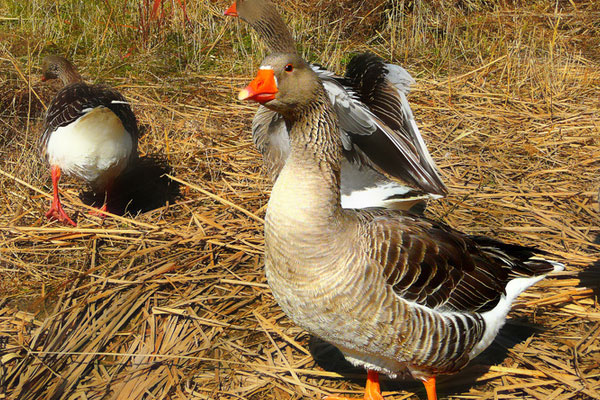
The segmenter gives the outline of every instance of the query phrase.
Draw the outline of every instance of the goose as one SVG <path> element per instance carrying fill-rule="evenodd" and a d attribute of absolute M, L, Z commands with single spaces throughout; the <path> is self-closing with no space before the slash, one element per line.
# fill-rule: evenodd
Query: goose
<path fill-rule="evenodd" d="M 310 66 L 297 53 L 275 53 L 266 57 L 253 81 L 239 93 L 239 100 L 255 101 L 282 115 L 289 128 L 290 153 L 272 189 L 265 216 L 265 270 L 268 283 L 276 300 L 284 312 L 300 327 L 339 348 L 349 362 L 368 370 L 365 399 L 383 399 L 379 387 L 379 374 L 383 373 L 393 378 L 406 372 L 424 382 L 429 400 L 436 400 L 435 377 L 440 374 L 451 374 L 460 370 L 491 343 L 504 323 L 512 303 L 520 293 L 552 272 L 562 270 L 565 265 L 541 258 L 545 253 L 534 248 L 504 243 L 488 237 L 464 234 L 442 223 L 401 211 L 381 208 L 361 209 L 341 208 L 340 175 L 342 154 L 337 115 L 322 82 Z M 332 396 L 329 400 L 344 398 Z"/>
<path fill-rule="evenodd" d="M 421 199 L 444 197 L 448 191 L 420 133 L 406 96 L 415 81 L 405 69 L 393 64 L 386 64 L 378 55 L 363 53 L 353 57 L 349 63 L 344 77 L 340 77 L 316 64 L 310 65 L 322 82 L 338 116 L 344 156 L 341 178 L 342 206 L 346 208 L 383 207 L 408 209 Z M 295 52 L 295 43 L 288 29 L 272 3 L 268 0 L 237 0 L 224 14 L 238 16 L 251 25 L 265 42 L 271 52 Z M 268 175 L 275 181 L 290 152 L 288 129 L 284 119 L 280 114 L 261 106 L 257 112 L 252 124 L 253 139 L 264 160 Z"/>
<path fill-rule="evenodd" d="M 99 210 L 99 215 L 106 211 L 112 185 L 117 177 L 126 169 L 137 155 L 138 128 L 136 118 L 125 98 L 118 92 L 106 86 L 86 84 L 71 62 L 60 56 L 52 55 L 44 58 L 42 65 L 42 81 L 59 78 L 64 84 L 46 110 L 43 132 L 39 144 L 42 157 L 50 165 L 53 188 L 53 199 L 46 217 L 67 224 L 77 226 L 63 209 L 59 197 L 58 184 L 62 173 L 74 176 L 89 184 L 95 193 L 105 194 L 105 202 Z"/>

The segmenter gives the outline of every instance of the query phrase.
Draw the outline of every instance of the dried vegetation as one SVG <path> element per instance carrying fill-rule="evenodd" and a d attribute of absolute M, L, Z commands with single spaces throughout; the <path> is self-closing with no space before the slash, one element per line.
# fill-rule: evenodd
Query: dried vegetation
<path fill-rule="evenodd" d="M 310 337 L 286 318 L 273 300 L 262 272 L 262 223 L 269 187 L 248 133 L 255 107 L 235 101 L 235 92 L 249 80 L 265 51 L 254 35 L 243 25 L 220 16 L 226 2 L 187 2 L 187 22 L 176 0 L 164 2 L 155 20 L 149 17 L 150 1 L 65 2 L 0 0 L 0 377 L 0 399 L 284 399 L 317 398 L 326 393 L 360 393 L 365 373 L 346 368 L 330 347 Z M 452 192 L 447 199 L 431 203 L 427 213 L 461 230 L 540 247 L 568 265 L 566 272 L 538 284 L 521 297 L 498 341 L 459 375 L 440 379 L 440 395 L 456 399 L 600 399 L 599 217 L 597 199 L 600 165 L 600 5 L 594 1 L 368 1 L 303 0 L 280 3 L 308 59 L 342 72 L 351 52 L 369 50 L 406 67 L 418 80 L 410 98 L 417 120 Z M 43 112 L 58 86 L 39 83 L 40 57 L 53 51 L 72 57 L 89 81 L 103 81 L 118 87 L 131 101 L 145 132 L 139 143 L 144 165 L 124 182 L 120 208 L 128 212 L 102 220 L 87 214 L 90 202 L 76 182 L 65 179 L 62 186 L 67 212 L 77 215 L 78 228 L 65 227 L 44 219 L 50 191 L 48 168 L 39 161 L 36 148 Z M 385 399 L 424 398 L 419 382 L 383 381 Z"/>

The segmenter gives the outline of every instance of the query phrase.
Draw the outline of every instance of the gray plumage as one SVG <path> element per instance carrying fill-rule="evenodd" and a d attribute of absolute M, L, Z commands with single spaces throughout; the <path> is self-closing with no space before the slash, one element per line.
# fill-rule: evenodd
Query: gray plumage
<path fill-rule="evenodd" d="M 45 115 L 43 132 L 39 142 L 39 151 L 43 158 L 48 162 L 48 143 L 52 134 L 60 128 L 68 126 L 84 116 L 94 109 L 105 108 L 115 114 L 131 137 L 132 147 L 130 155 L 131 161 L 137 157 L 137 144 L 139 134 L 137 120 L 127 100 L 117 91 L 107 86 L 88 84 L 84 82 L 79 74 L 71 63 L 63 57 L 51 55 L 45 58 L 42 65 L 43 71 L 43 80 L 60 79 L 64 85 L 55 96 L 49 105 Z M 105 189 L 105 182 L 94 182 L 87 179 L 86 171 L 80 170 L 75 170 L 70 172 L 89 182 L 97 193 Z"/>

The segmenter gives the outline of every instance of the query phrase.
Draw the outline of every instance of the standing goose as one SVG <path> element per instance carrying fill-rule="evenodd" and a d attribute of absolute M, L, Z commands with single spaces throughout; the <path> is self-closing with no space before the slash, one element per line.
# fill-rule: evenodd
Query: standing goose
<path fill-rule="evenodd" d="M 317 65 L 311 65 L 323 84 L 336 112 L 340 124 L 344 158 L 341 171 L 342 206 L 346 208 L 360 208 L 377 206 L 407 208 L 414 203 L 401 204 L 403 200 L 415 200 L 415 188 L 427 197 L 440 197 L 447 194 L 447 189 L 418 129 L 406 96 L 414 80 L 402 67 L 384 63 L 382 59 L 372 54 L 365 53 L 355 56 L 349 63 L 345 77 L 340 77 Z M 272 3 L 267 0 L 238 0 L 224 14 L 240 17 L 252 26 L 266 43 L 271 52 L 295 52 L 295 43 L 288 29 Z M 253 121 L 253 139 L 263 156 L 269 176 L 275 181 L 290 152 L 288 129 L 282 116 L 261 106 Z M 397 180 L 407 183 L 414 188 L 408 187 Z"/>
<path fill-rule="evenodd" d="M 336 113 L 318 76 L 296 53 L 271 55 L 264 60 L 256 77 L 239 95 L 240 100 L 253 100 L 281 114 L 289 128 L 290 153 L 272 190 L 265 217 L 265 270 L 269 285 L 282 310 L 302 328 L 339 348 L 349 362 L 369 370 L 365 399 L 382 399 L 378 381 L 379 372 L 394 377 L 406 371 L 424 382 L 430 400 L 436 399 L 435 375 L 456 373 L 491 343 L 504 323 L 512 302 L 526 288 L 542 279 L 550 272 L 564 269 L 563 265 L 535 256 L 543 253 L 532 248 L 506 244 L 489 238 L 464 234 L 439 223 L 395 210 L 377 209 L 342 209 L 340 201 L 341 144 Z"/>
<path fill-rule="evenodd" d="M 53 185 L 53 200 L 46 217 L 76 226 L 65 212 L 59 199 L 58 184 L 62 172 L 78 177 L 90 185 L 95 193 L 105 194 L 105 204 L 99 209 L 100 214 L 105 211 L 113 182 L 137 155 L 138 128 L 136 119 L 126 99 L 118 92 L 105 86 L 86 84 L 74 67 L 67 59 L 59 56 L 48 56 L 42 61 L 43 81 L 59 78 L 64 85 L 48 107 L 45 118 L 44 131 L 40 141 L 40 150 L 43 157 L 50 165 Z"/>

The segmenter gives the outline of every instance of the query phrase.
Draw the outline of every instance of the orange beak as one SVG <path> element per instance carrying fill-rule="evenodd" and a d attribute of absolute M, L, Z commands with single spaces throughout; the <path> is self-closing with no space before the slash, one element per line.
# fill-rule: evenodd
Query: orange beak
<path fill-rule="evenodd" d="M 271 100 L 275 99 L 275 96 L 278 91 L 277 85 L 275 79 L 273 70 L 269 68 L 270 69 L 259 69 L 256 77 L 247 87 L 239 92 L 238 97 L 239 100 L 251 100 L 263 104 Z"/>
<path fill-rule="evenodd" d="M 237 2 L 234 2 L 224 13 L 224 15 L 229 16 L 237 17 L 238 16 L 237 11 L 237 5 L 236 7 Z"/>

